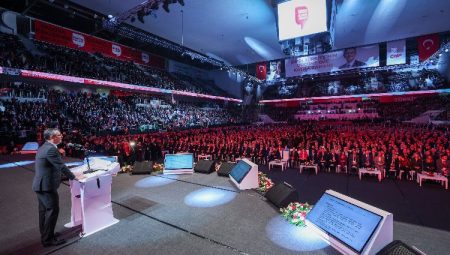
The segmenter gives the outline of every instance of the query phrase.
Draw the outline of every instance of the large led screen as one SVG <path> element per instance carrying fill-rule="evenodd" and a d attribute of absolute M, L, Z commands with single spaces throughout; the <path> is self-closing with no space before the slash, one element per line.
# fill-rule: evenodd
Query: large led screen
<path fill-rule="evenodd" d="M 164 162 L 164 166 L 165 170 L 192 169 L 193 167 L 193 154 L 166 154 Z"/>
<path fill-rule="evenodd" d="M 327 31 L 327 15 L 326 0 L 292 0 L 278 4 L 278 15 L 279 41 L 295 38 Z"/>

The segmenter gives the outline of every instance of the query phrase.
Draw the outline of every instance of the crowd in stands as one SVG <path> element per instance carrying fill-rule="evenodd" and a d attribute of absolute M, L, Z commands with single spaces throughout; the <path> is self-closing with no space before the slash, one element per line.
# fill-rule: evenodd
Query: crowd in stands
<path fill-rule="evenodd" d="M 444 110 L 449 107 L 450 103 L 450 95 L 441 95 L 437 96 L 431 96 L 423 97 L 415 99 L 410 98 L 406 101 L 378 104 L 378 111 L 382 118 L 386 120 L 407 121 L 413 118 L 418 116 L 423 113 L 430 110 Z"/>
<path fill-rule="evenodd" d="M 289 78 L 285 80 L 281 80 L 267 87 L 263 94 L 263 99 L 294 98 L 328 96 L 380 93 L 414 91 L 440 89 L 450 87 L 448 81 L 435 69 L 415 69 L 410 67 L 406 67 L 402 69 L 372 73 L 364 72 L 360 73 L 356 72 L 352 74 L 338 74 L 331 76 L 308 77 L 310 78 L 300 77 Z"/>
<path fill-rule="evenodd" d="M 179 78 L 179 77 L 163 70 L 130 62 L 121 61 L 105 57 L 100 54 L 92 54 L 81 51 L 36 41 L 32 41 L 37 50 L 32 52 L 27 50 L 21 42 L 16 36 L 0 33 L 0 66 L 46 72 L 81 77 L 139 85 L 179 91 L 186 91 L 205 94 L 211 94 L 229 97 L 229 94 L 222 90 L 216 88 L 213 82 L 208 83 L 208 85 L 192 82 L 192 79 L 188 80 Z"/>
<path fill-rule="evenodd" d="M 430 110 L 439 111 L 443 112 L 436 117 L 426 121 L 440 120 L 444 121 L 449 119 L 447 115 L 450 105 L 450 95 L 444 94 L 439 95 L 430 95 L 422 97 L 409 97 L 409 96 L 394 98 L 392 102 L 381 102 L 377 99 L 361 101 L 332 102 L 320 103 L 311 103 L 303 100 L 298 107 L 279 107 L 270 105 L 266 105 L 261 113 L 266 114 L 275 121 L 291 121 L 301 117 L 311 117 L 303 119 L 319 119 L 324 120 L 329 119 L 354 120 L 367 119 L 365 120 L 394 121 L 409 121 Z M 321 118 L 312 118 L 317 115 Z"/>
<path fill-rule="evenodd" d="M 119 97 L 108 95 L 63 92 L 58 90 L 49 90 L 46 95 L 46 100 L 23 101 L 16 98 L 10 98 L 6 100 L 1 99 L 0 124 L 0 135 L 2 139 L 2 144 L 8 146 L 15 146 L 10 143 L 17 143 L 17 137 L 30 140 L 29 134 L 38 134 L 43 128 L 57 125 L 64 131 L 77 133 L 85 135 L 127 134 L 131 133 L 154 132 L 160 130 L 177 130 L 189 128 L 241 123 L 239 111 L 233 108 L 235 106 L 223 107 L 210 103 L 176 103 L 160 98 L 157 105 L 141 103 L 150 101 L 143 95 L 134 95 Z"/>

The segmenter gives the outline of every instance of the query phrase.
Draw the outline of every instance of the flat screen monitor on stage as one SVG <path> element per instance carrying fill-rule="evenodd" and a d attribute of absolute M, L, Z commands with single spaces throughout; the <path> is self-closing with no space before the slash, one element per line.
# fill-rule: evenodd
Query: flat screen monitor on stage
<path fill-rule="evenodd" d="M 327 192 L 323 194 L 320 199 L 307 216 L 307 220 L 313 224 L 322 231 L 338 240 L 357 254 L 361 254 L 374 234 L 383 218 L 383 216 L 377 214 L 372 210 L 366 209 L 359 205 L 354 204 L 339 197 L 332 195 Z"/>
<path fill-rule="evenodd" d="M 170 173 L 174 174 L 181 173 L 192 173 L 193 171 L 193 154 L 189 153 L 185 153 L 187 154 L 167 154 L 165 155 L 164 164 L 164 173 L 170 174 Z"/>
<path fill-rule="evenodd" d="M 233 167 L 233 168 L 230 173 L 230 174 L 237 183 L 241 183 L 244 178 L 249 172 L 251 169 L 251 165 L 247 164 L 245 161 L 241 160 Z"/>

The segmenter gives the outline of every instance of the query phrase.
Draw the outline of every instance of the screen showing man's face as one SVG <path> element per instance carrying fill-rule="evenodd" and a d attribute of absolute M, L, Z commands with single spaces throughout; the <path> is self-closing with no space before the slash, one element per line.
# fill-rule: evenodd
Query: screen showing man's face
<path fill-rule="evenodd" d="M 344 58 L 345 58 L 347 62 L 351 62 L 355 59 L 356 55 L 356 50 L 352 48 L 348 49 L 347 48 L 344 52 Z"/>

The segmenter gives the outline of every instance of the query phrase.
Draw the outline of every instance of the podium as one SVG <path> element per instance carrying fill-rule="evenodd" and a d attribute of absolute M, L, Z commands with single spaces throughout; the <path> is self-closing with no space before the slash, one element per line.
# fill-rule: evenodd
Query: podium
<path fill-rule="evenodd" d="M 75 226 L 82 225 L 82 232 L 79 236 L 87 236 L 115 224 L 120 221 L 113 217 L 111 198 L 112 175 L 115 175 L 121 169 L 119 163 L 100 159 L 90 160 L 90 168 L 92 172 L 84 174 L 85 179 L 78 181 L 70 180 L 71 198 L 71 221 L 64 226 L 70 228 Z M 88 165 L 84 164 L 71 170 L 76 176 L 88 170 Z"/>

